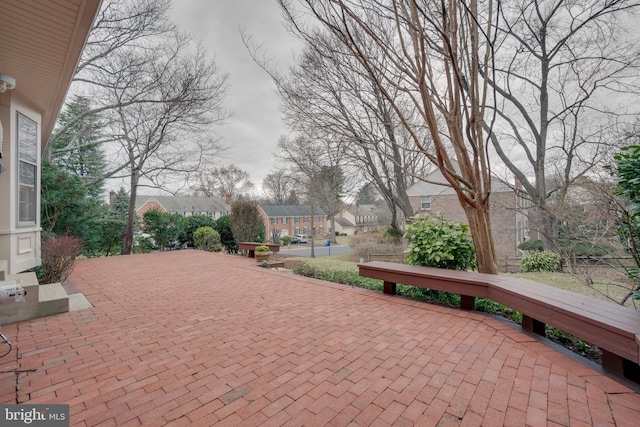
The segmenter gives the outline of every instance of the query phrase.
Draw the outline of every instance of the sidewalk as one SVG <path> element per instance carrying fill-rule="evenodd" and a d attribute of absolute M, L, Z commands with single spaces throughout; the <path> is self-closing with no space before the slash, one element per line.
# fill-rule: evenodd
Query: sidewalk
<path fill-rule="evenodd" d="M 72 426 L 191 426 L 280 426 L 348 426 L 428 426 L 432 425 L 541 426 L 636 426 L 640 415 L 640 397 L 635 388 L 604 376 L 599 368 L 544 343 L 508 323 L 483 314 L 432 305 L 259 268 L 252 259 L 187 250 L 181 251 L 79 261 L 69 280 L 95 307 L 55 316 L 1 326 L 1 330 L 16 346 L 0 363 L 0 399 L 2 403 L 69 403 Z"/>

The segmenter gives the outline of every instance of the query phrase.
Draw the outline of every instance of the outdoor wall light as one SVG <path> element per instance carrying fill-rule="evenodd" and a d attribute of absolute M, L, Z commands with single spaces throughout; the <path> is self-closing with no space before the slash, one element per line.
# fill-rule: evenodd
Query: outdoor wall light
<path fill-rule="evenodd" d="M 7 90 L 15 89 L 16 85 L 16 82 L 14 78 L 9 76 L 5 74 L 0 73 L 0 93 L 4 93 Z"/>
<path fill-rule="evenodd" d="M 0 304 L 7 304 L 15 302 L 25 302 L 25 297 L 27 293 L 23 288 L 21 280 L 5 282 L 7 284 L 0 286 Z"/>

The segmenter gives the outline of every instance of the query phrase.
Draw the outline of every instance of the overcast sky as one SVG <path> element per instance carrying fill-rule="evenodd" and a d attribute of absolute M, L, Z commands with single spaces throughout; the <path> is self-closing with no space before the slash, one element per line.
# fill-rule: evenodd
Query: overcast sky
<path fill-rule="evenodd" d="M 273 61 L 273 65 L 284 71 L 292 64 L 301 44 L 285 29 L 278 4 L 275 0 L 174 0 L 171 15 L 175 23 L 201 41 L 215 58 L 220 68 L 229 74 L 230 86 L 225 104 L 234 115 L 216 129 L 230 149 L 220 165 L 233 164 L 250 173 L 252 181 L 259 187 L 267 173 L 275 167 L 276 163 L 273 156 L 279 137 L 287 132 L 281 121 L 280 103 L 275 86 L 267 74 L 254 63 L 242 42 L 240 31 L 243 30 L 262 46 L 264 51 Z"/>

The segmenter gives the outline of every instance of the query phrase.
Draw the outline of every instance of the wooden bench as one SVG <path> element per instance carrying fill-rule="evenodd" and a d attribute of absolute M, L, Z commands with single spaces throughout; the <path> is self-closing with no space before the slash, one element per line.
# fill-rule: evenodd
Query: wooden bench
<path fill-rule="evenodd" d="M 270 252 L 276 253 L 279 251 L 280 245 L 254 242 L 238 242 L 239 249 L 247 251 L 247 256 L 251 258 L 255 258 L 255 247 L 264 245 L 269 247 Z"/>
<path fill-rule="evenodd" d="M 603 352 L 602 366 L 605 371 L 640 382 L 640 311 L 528 280 L 505 276 L 433 268 L 378 261 L 358 265 L 360 276 L 383 280 L 385 294 L 395 294 L 397 283 L 459 294 L 461 298 L 461 308 L 470 310 L 474 309 L 475 297 L 486 298 L 511 308 L 522 313 L 522 329 L 545 336 L 545 324 L 553 326 L 601 348 Z"/>

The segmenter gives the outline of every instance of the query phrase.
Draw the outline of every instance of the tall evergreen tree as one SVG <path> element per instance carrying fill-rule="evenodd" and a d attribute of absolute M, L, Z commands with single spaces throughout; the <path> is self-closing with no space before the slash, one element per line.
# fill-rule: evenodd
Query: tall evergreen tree
<path fill-rule="evenodd" d="M 103 213 L 103 202 L 87 196 L 87 190 L 82 184 L 80 178 L 70 173 L 59 166 L 47 161 L 43 161 L 42 168 L 41 226 L 43 230 L 43 236 L 54 236 L 64 234 L 70 234 L 82 239 L 84 243 L 84 254 L 94 254 L 96 246 L 101 239 L 100 233 L 93 224 Z"/>
<path fill-rule="evenodd" d="M 128 219 L 127 218 L 129 208 L 130 198 L 123 186 L 120 188 L 111 202 L 108 213 L 108 217 L 124 220 Z"/>
<path fill-rule="evenodd" d="M 69 172 L 81 178 L 90 197 L 99 198 L 103 190 L 103 183 L 102 178 L 106 168 L 105 156 L 100 144 L 100 133 L 103 127 L 98 115 L 91 110 L 91 102 L 87 97 L 75 96 L 66 105 L 58 119 L 58 128 L 65 128 L 64 132 L 59 133 L 53 143 L 51 157 L 54 162 Z"/>

